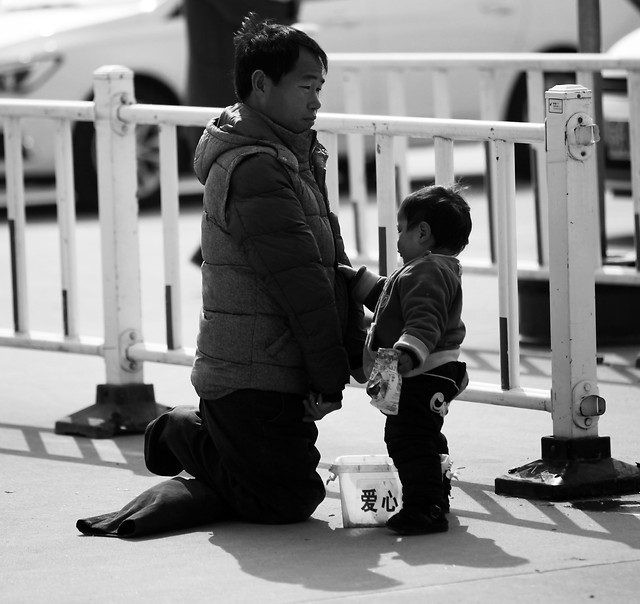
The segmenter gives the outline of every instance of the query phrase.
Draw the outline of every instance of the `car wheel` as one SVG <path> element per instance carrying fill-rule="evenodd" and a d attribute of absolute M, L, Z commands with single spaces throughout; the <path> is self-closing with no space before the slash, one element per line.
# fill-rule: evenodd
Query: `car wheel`
<path fill-rule="evenodd" d="M 97 184 L 97 167 L 94 123 L 90 122 L 78 122 L 74 131 L 73 145 L 74 149 L 74 165 L 77 205 L 78 209 L 94 211 L 98 207 Z M 160 197 L 160 160 L 158 127 L 149 125 L 138 125 L 136 129 L 136 154 L 137 158 L 138 202 L 140 206 L 158 205 Z M 176 104 L 175 98 L 162 87 L 147 83 L 136 84 L 136 100 L 141 103 L 158 104 Z M 179 140 L 179 154 L 183 153 L 184 143 Z"/>

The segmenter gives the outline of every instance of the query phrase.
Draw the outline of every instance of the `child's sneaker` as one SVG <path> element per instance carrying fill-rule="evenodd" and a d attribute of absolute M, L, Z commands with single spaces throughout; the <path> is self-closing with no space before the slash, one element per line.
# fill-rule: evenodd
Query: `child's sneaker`
<path fill-rule="evenodd" d="M 431 505 L 426 513 L 416 511 L 404 508 L 387 520 L 386 526 L 395 532 L 401 535 L 418 535 L 445 532 L 448 532 L 448 521 L 443 510 L 437 505 Z"/>

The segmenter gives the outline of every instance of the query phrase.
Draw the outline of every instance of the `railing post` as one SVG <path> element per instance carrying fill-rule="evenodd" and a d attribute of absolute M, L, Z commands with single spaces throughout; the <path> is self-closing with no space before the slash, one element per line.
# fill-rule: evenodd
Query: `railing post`
<path fill-rule="evenodd" d="M 364 222 L 366 213 L 367 195 L 365 141 L 362 134 L 352 133 L 346 135 L 347 163 L 347 170 L 349 193 L 349 199 L 354 211 L 355 239 L 357 254 L 359 258 L 364 260 L 368 259 L 369 249 L 367 233 Z M 345 111 L 350 114 L 363 114 L 362 90 L 361 81 L 358 74 L 348 69 L 344 74 L 344 93 Z"/>
<path fill-rule="evenodd" d="M 398 262 L 397 239 L 397 214 L 395 173 L 393 157 L 393 137 L 385 134 L 375 134 L 376 160 L 376 195 L 378 214 L 378 250 L 379 274 L 389 276 L 397 267 Z"/>
<path fill-rule="evenodd" d="M 549 199 L 549 278 L 551 323 L 553 426 L 554 437 L 566 439 L 597 438 L 598 415 L 604 412 L 604 400 L 597 406 L 601 413 L 584 415 L 579 412 L 582 398 L 587 395 L 598 398 L 595 316 L 595 272 L 597 265 L 598 202 L 594 180 L 596 175 L 595 144 L 598 140 L 597 131 L 590 114 L 591 91 L 579 85 L 557 86 L 546 92 L 547 108 L 547 160 Z"/>
<path fill-rule="evenodd" d="M 632 200 L 633 204 L 634 234 L 635 267 L 637 272 L 640 272 L 640 116 L 640 69 L 630 69 L 627 75 L 628 81 L 629 103 L 629 113 L 630 117 L 629 126 L 629 138 L 631 157 L 630 167 L 631 171 Z"/>
<path fill-rule="evenodd" d="M 4 120 L 4 134 L 6 150 L 5 163 L 7 194 L 7 216 L 9 229 L 11 264 L 11 276 L 13 311 L 13 321 L 15 333 L 29 333 L 28 298 L 26 263 L 26 243 L 25 238 L 26 216 L 22 148 L 22 138 L 20 126 L 20 119 L 16 117 L 11 117 Z"/>
<path fill-rule="evenodd" d="M 128 347 L 142 340 L 141 330 L 142 322 L 138 221 L 135 124 L 126 123 L 119 118 L 118 107 L 134 103 L 133 72 L 124 66 L 104 66 L 94 72 L 96 146 L 98 173 L 98 193 L 101 240 L 104 319 L 104 338 L 103 353 L 106 371 L 106 384 L 98 385 L 95 404 L 57 422 L 54 430 L 59 434 L 77 434 L 97 438 L 114 436 L 120 433 L 142 432 L 150 421 L 167 408 L 155 403 L 153 385 L 143 384 L 143 366 L 127 357 Z"/>
<path fill-rule="evenodd" d="M 548 210 L 548 193 L 546 185 L 547 179 L 547 169 L 544 144 L 531 145 L 530 154 L 532 161 L 532 168 L 531 181 L 534 192 L 536 231 L 536 248 L 538 264 L 542 267 L 548 267 L 549 261 L 549 237 L 547 220 Z M 528 122 L 541 122 L 545 121 L 544 74 L 539 70 L 532 70 L 527 72 L 527 90 Z"/>
<path fill-rule="evenodd" d="M 605 400 L 598 395 L 596 352 L 595 295 L 595 270 L 598 264 L 595 243 L 598 231 L 598 197 L 595 182 L 596 169 L 595 144 L 600 138 L 590 113 L 592 96 L 591 90 L 579 85 L 561 85 L 546 91 L 546 154 L 549 200 L 550 261 L 549 265 L 552 365 L 552 404 L 553 436 L 542 437 L 542 459 L 509 471 L 508 475 L 495 480 L 496 493 L 551 500 L 562 500 L 640 490 L 640 471 L 637 466 L 611 459 L 610 438 L 597 436 L 598 416 L 605 412 Z"/>

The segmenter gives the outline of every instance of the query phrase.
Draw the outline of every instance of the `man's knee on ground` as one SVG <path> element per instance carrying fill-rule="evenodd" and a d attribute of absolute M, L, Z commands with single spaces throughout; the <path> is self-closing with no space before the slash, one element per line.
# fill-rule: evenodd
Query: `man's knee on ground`
<path fill-rule="evenodd" d="M 164 438 L 170 438 L 173 436 L 182 434 L 186 431 L 200 425 L 201 421 L 196 407 L 190 406 L 178 406 L 165 413 L 156 420 L 158 429 L 160 429 Z"/>

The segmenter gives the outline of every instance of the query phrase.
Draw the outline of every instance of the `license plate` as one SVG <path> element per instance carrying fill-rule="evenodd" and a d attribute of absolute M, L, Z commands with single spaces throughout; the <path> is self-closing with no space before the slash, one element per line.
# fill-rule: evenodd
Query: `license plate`
<path fill-rule="evenodd" d="M 628 122 L 614 121 L 616 122 L 606 122 L 605 127 L 605 134 L 604 139 L 606 151 L 608 159 L 615 161 L 630 161 L 629 126 Z"/>

